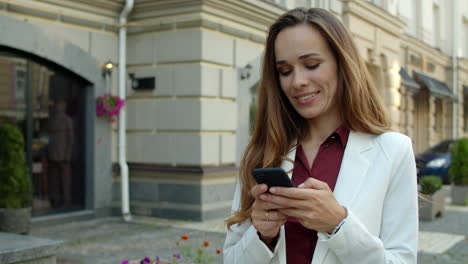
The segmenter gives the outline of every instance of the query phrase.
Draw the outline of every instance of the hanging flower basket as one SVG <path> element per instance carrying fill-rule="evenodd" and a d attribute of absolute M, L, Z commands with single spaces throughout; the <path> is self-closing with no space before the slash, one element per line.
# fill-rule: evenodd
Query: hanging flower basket
<path fill-rule="evenodd" d="M 108 118 L 109 122 L 113 123 L 118 117 L 120 113 L 120 111 L 124 106 L 126 101 L 117 96 L 114 96 L 109 94 L 105 94 L 101 96 L 99 96 L 96 100 L 96 115 L 99 117 L 103 117 Z"/>

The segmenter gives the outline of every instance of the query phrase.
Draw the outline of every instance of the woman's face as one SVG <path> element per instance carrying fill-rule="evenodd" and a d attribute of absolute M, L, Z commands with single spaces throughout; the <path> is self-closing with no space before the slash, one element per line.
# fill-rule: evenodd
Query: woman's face
<path fill-rule="evenodd" d="M 317 28 L 313 26 L 305 24 L 302 24 L 282 30 L 278 35 L 275 41 L 275 49 L 276 65 L 279 76 L 281 88 L 293 106 L 300 115 L 306 119 L 327 118 L 339 118 L 338 106 L 336 100 L 336 94 L 338 81 L 336 60 L 329 47 L 327 42 Z"/>

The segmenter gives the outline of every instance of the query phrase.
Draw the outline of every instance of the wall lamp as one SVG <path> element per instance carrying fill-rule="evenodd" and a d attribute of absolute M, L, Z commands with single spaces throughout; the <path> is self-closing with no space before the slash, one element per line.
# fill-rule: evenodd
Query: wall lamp
<path fill-rule="evenodd" d="M 105 77 L 107 75 L 111 75 L 112 71 L 114 67 L 114 64 L 110 61 L 109 61 L 105 63 L 103 69 L 102 75 Z"/>
<path fill-rule="evenodd" d="M 138 79 L 135 77 L 135 73 L 129 73 L 128 76 L 129 74 L 131 88 L 134 89 L 138 87 L 139 85 Z"/>
<path fill-rule="evenodd" d="M 241 72 L 240 76 L 241 80 L 249 79 L 251 74 L 250 75 L 251 68 L 252 70 L 252 65 L 248 64 L 243 68 L 242 67 Z"/>
<path fill-rule="evenodd" d="M 137 90 L 152 90 L 156 89 L 156 79 L 154 76 L 138 78 L 135 75 L 135 73 L 129 73 L 130 83 L 132 89 Z"/>

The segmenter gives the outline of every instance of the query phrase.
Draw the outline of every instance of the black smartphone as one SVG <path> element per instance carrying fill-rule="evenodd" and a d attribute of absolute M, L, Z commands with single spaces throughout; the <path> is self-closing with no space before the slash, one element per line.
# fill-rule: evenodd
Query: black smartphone
<path fill-rule="evenodd" d="M 258 184 L 267 184 L 268 188 L 275 186 L 282 187 L 294 187 L 294 185 L 289 177 L 285 171 L 281 168 L 257 168 L 252 170 L 252 173 L 255 179 Z"/>

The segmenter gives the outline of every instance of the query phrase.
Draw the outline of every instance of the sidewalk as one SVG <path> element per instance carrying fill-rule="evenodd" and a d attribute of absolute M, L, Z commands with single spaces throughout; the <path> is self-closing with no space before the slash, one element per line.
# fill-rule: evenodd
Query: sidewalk
<path fill-rule="evenodd" d="M 419 248 L 418 263 L 423 264 L 464 264 L 468 263 L 468 207 L 460 206 L 447 206 L 445 214 L 440 218 L 430 222 L 420 222 Z"/>
<path fill-rule="evenodd" d="M 62 252 L 58 257 L 58 264 L 120 264 L 123 259 L 137 260 L 146 257 L 153 259 L 157 256 L 163 259 L 170 259 L 173 253 L 179 253 L 179 248 L 176 244 L 182 235 L 189 235 L 189 241 L 195 250 L 205 241 L 210 242 L 210 246 L 206 249 L 212 253 L 216 260 L 212 263 L 222 264 L 222 254 L 218 255 L 215 253 L 216 249 L 222 249 L 225 236 L 222 220 L 200 223 L 177 221 L 170 221 L 161 219 L 142 217 L 136 217 L 129 223 L 118 217 L 110 217 L 46 227 L 34 228 L 30 234 L 33 236 L 65 241 Z"/>
<path fill-rule="evenodd" d="M 130 224 L 117 217 L 111 217 L 47 227 L 33 229 L 31 235 L 46 238 L 66 241 L 58 262 L 62 264 L 76 264 L 80 263 L 93 264 L 120 264 L 122 259 L 138 259 L 147 256 L 153 258 L 157 256 L 168 259 L 174 253 L 178 253 L 176 243 L 182 235 L 187 234 L 195 247 L 204 241 L 209 241 L 210 245 L 207 249 L 211 251 L 216 258 L 215 264 L 222 263 L 222 256 L 214 253 L 217 248 L 222 248 L 225 236 L 223 221 L 219 220 L 204 222 L 190 222 L 167 220 L 145 217 L 135 217 Z M 430 222 L 420 222 L 418 264 L 468 264 L 468 207 L 454 206 L 447 206 L 445 214 L 440 218 Z"/>
<path fill-rule="evenodd" d="M 455 206 L 451 205 L 450 186 L 445 185 L 443 189 L 446 199 L 446 207 L 445 214 L 440 218 L 428 222 L 420 221 L 419 231 L 418 260 L 418 264 L 464 264 L 468 263 L 468 206 Z"/>

